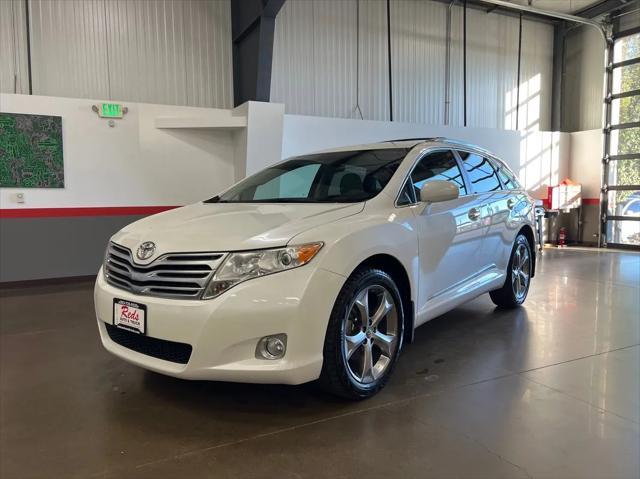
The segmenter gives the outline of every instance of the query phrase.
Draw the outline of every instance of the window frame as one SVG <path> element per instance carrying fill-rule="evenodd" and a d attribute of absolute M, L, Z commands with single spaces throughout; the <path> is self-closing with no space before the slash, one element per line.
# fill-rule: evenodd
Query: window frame
<path fill-rule="evenodd" d="M 505 162 L 498 158 L 493 156 L 487 157 L 491 163 L 494 163 L 494 168 L 496 171 L 499 180 L 502 186 L 502 191 L 522 191 L 523 189 L 522 184 L 521 186 L 520 181 L 513 171 L 511 170 Z M 516 188 L 508 188 L 500 176 L 500 171 L 505 169 L 512 175 L 516 182 L 517 186 Z"/>
<path fill-rule="evenodd" d="M 471 148 L 460 147 L 456 147 L 455 151 L 457 154 L 459 161 L 463 168 L 463 173 L 474 191 L 470 194 L 477 195 L 481 195 L 492 194 L 503 191 L 513 191 L 505 188 L 504 184 L 498 174 L 498 169 L 493 163 L 497 161 L 500 164 L 504 163 L 492 155 L 482 150 L 478 151 Z M 459 151 L 477 155 L 487 160 L 494 171 L 497 179 L 500 186 L 499 190 L 483 192 L 476 192 L 472 183 L 464 166 L 464 161 L 462 157 L 459 153 Z"/>
<path fill-rule="evenodd" d="M 420 203 L 419 199 L 415 196 L 415 192 L 411 195 L 414 201 L 406 204 L 398 204 L 402 192 L 406 187 L 408 181 L 411 181 L 411 176 L 420 161 L 430 154 L 441 152 L 451 152 L 458 168 L 460 170 L 463 183 L 468 193 L 460 194 L 460 197 L 470 196 L 469 189 L 469 181 L 460 158 L 456 151 L 455 147 L 446 147 L 428 147 L 421 151 L 405 175 L 400 187 L 397 192 L 394 203 L 395 208 L 401 208 L 414 206 Z"/>

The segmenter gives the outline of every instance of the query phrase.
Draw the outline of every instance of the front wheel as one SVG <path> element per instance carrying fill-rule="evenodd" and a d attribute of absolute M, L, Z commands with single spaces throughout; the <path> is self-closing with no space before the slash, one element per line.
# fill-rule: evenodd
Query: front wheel
<path fill-rule="evenodd" d="M 321 386 L 327 391 L 349 399 L 364 399 L 374 395 L 385 385 L 393 369 L 402 344 L 403 326 L 404 319 L 400 294 L 393 280 L 386 272 L 373 268 L 358 271 L 348 279 L 338 296 L 330 318 L 324 345 L 324 360 L 320 380 Z"/>
<path fill-rule="evenodd" d="M 507 270 L 507 277 L 505 283 L 501 289 L 489 292 L 492 300 L 497 306 L 505 308 L 512 308 L 523 304 L 527 296 L 530 284 L 532 268 L 532 258 L 531 247 L 527 239 L 524 235 L 520 234 L 516 238 Z"/>

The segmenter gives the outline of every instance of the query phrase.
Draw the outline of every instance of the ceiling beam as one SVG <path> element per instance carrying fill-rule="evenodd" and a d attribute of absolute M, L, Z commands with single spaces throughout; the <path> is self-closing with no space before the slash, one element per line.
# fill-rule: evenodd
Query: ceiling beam
<path fill-rule="evenodd" d="M 632 3 L 630 0 L 604 0 L 600 2 L 585 8 L 575 13 L 576 16 L 592 19 L 609 14 Z"/>

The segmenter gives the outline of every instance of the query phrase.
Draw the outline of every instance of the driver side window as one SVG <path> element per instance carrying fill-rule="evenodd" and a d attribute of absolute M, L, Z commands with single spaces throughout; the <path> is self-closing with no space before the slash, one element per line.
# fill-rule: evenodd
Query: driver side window
<path fill-rule="evenodd" d="M 444 180 L 455 184 L 459 189 L 461 196 L 467 194 L 467 191 L 462 174 L 452 151 L 438 151 L 427 155 L 421 159 L 414 169 L 411 175 L 411 180 L 414 190 L 415 198 L 420 198 L 420 190 L 426 182 L 437 180 Z"/>

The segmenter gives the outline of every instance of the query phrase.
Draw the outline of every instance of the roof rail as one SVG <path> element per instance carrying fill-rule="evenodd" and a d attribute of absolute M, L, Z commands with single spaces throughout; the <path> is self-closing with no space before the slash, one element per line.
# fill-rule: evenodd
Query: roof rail
<path fill-rule="evenodd" d="M 424 141 L 429 141 L 440 140 L 440 138 L 434 137 L 423 137 L 421 138 L 405 138 L 386 140 L 382 141 L 382 143 L 391 143 L 395 142 L 412 141 L 419 141 L 417 142 Z"/>
<path fill-rule="evenodd" d="M 444 137 L 429 137 L 425 138 L 410 138 L 386 140 L 381 143 L 389 143 L 407 141 L 414 141 L 418 142 L 435 141 L 443 143 L 447 143 L 452 145 L 456 145 L 462 147 L 472 148 L 476 150 L 481 151 L 489 155 L 494 156 L 490 151 L 484 148 L 474 144 L 460 140 L 452 139 Z"/>

